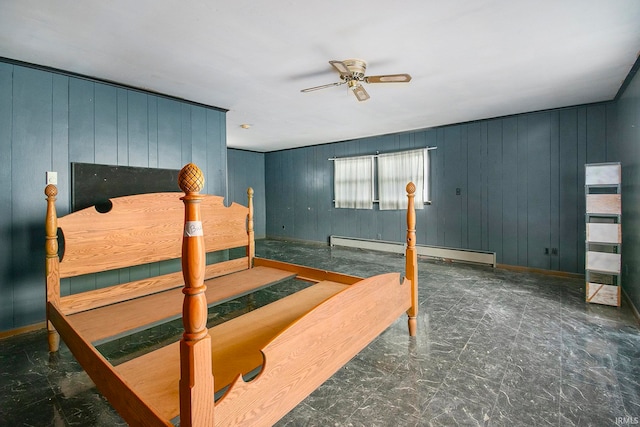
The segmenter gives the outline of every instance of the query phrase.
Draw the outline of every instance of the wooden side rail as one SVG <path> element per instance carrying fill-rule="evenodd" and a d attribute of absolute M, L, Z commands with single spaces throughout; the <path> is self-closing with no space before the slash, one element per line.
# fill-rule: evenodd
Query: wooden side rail
<path fill-rule="evenodd" d="M 60 313 L 55 305 L 48 303 L 47 308 L 49 320 L 61 334 L 65 343 L 100 391 L 108 399 L 110 403 L 129 424 L 141 426 L 173 426 L 165 419 L 134 392 L 124 378 L 116 372 L 109 362 L 88 342 L 77 332 L 77 325 Z"/>
<path fill-rule="evenodd" d="M 349 284 L 353 284 L 361 280 L 361 277 L 333 272 L 315 268 L 279 261 L 272 260 L 256 257 L 254 260 L 254 266 L 257 267 L 259 266 L 273 268 L 288 271 L 295 273 L 298 279 L 314 282 L 324 281 L 326 280 Z"/>

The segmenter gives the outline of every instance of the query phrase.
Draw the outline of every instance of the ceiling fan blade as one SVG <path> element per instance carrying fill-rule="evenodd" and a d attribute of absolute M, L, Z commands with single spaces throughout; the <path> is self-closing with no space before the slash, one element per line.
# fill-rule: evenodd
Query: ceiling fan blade
<path fill-rule="evenodd" d="M 330 87 L 337 86 L 341 85 L 345 83 L 345 81 L 339 81 L 341 82 L 337 82 L 309 88 L 303 89 L 300 91 L 304 93 L 322 89 Z"/>
<path fill-rule="evenodd" d="M 358 84 L 358 85 L 351 87 L 352 90 L 358 101 L 365 101 L 369 99 L 370 97 L 368 93 L 366 91 L 362 86 Z"/>
<path fill-rule="evenodd" d="M 382 75 L 374 76 L 368 76 L 364 78 L 364 81 L 368 83 L 380 83 L 403 82 L 408 82 L 411 80 L 411 76 L 405 73 L 405 74 Z"/>
<path fill-rule="evenodd" d="M 352 75 L 352 73 L 344 62 L 335 60 L 331 60 L 333 61 L 329 61 L 329 62 L 340 74 L 344 78 L 353 76 Z"/>

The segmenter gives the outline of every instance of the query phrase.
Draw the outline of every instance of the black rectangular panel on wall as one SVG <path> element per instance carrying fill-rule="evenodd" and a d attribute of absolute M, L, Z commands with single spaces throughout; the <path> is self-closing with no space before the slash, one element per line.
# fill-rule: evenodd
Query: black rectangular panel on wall
<path fill-rule="evenodd" d="M 156 192 L 180 192 L 177 179 L 180 170 L 92 164 L 84 163 L 72 163 L 72 212 L 96 205 L 100 205 L 115 197 Z"/>

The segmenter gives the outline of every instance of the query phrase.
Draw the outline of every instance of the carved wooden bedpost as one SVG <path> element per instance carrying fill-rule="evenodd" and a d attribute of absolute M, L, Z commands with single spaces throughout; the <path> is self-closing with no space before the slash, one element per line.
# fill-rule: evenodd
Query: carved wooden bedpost
<path fill-rule="evenodd" d="M 407 311 L 409 332 L 410 336 L 415 336 L 417 329 L 418 299 L 418 280 L 416 242 L 416 217 L 414 201 L 416 188 L 415 183 L 409 182 L 406 187 L 408 200 L 407 215 L 407 238 L 406 261 L 406 272 L 407 278 L 411 280 L 411 308 Z"/>
<path fill-rule="evenodd" d="M 182 197 L 185 207 L 185 218 L 182 248 L 182 267 L 184 282 L 183 324 L 184 332 L 180 344 L 181 373 L 179 386 L 180 392 L 180 424 L 184 427 L 214 426 L 214 381 L 212 373 L 211 340 L 207 327 L 207 304 L 205 294 L 204 278 L 206 261 L 204 241 L 200 209 L 200 201 L 204 196 L 199 194 L 204 184 L 204 178 L 201 170 L 195 165 L 190 163 L 183 167 L 178 176 L 179 186 L 186 195 Z"/>
<path fill-rule="evenodd" d="M 253 200 L 254 191 L 250 186 L 247 190 L 248 202 L 248 219 L 247 224 L 248 238 L 247 255 L 249 264 L 248 268 L 253 268 L 253 260 L 255 256 L 254 224 L 254 220 L 253 215 L 254 215 Z"/>
<path fill-rule="evenodd" d="M 46 300 L 47 304 L 46 308 L 47 318 L 48 342 L 49 352 L 57 352 L 59 348 L 59 335 L 49 320 L 49 303 L 59 306 L 60 298 L 59 266 L 57 232 L 57 217 L 55 203 L 58 192 L 57 187 L 52 184 L 48 184 L 45 189 L 45 194 L 47 197 L 47 205 L 45 225 L 46 240 L 45 245 L 46 259 L 45 263 L 46 285 Z"/>

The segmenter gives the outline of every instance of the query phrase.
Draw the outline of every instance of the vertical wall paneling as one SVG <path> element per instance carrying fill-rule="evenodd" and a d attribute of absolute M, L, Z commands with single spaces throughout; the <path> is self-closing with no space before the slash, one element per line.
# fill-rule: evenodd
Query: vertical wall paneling
<path fill-rule="evenodd" d="M 181 164 L 186 164 L 190 162 L 194 162 L 194 159 L 192 157 L 192 153 L 191 118 L 191 106 L 187 104 L 180 104 L 181 108 L 181 146 L 182 150 L 181 155 Z"/>
<path fill-rule="evenodd" d="M 179 169 L 183 165 L 182 160 L 182 127 L 181 104 L 177 101 L 164 98 L 159 98 L 157 104 L 158 117 L 157 122 L 158 137 L 157 141 L 158 145 L 158 167 L 168 169 Z"/>
<path fill-rule="evenodd" d="M 488 122 L 487 155 L 487 193 L 488 207 L 487 230 L 488 250 L 496 252 L 497 262 L 503 263 L 504 252 L 503 249 L 503 228 L 502 230 L 503 216 L 502 202 L 503 194 L 503 188 L 502 165 L 503 161 L 502 120 L 492 120 Z M 513 238 L 512 235 L 507 238 Z"/>
<path fill-rule="evenodd" d="M 117 165 L 129 165 L 129 160 L 128 155 L 129 153 L 128 142 L 128 93 L 129 91 L 123 88 L 116 88 L 117 130 Z"/>
<path fill-rule="evenodd" d="M 426 205 L 424 214 L 426 218 L 424 224 L 424 229 L 425 237 L 422 243 L 430 245 L 437 245 L 438 237 L 438 211 L 439 203 L 435 202 L 439 200 L 438 177 L 440 168 L 438 160 L 440 148 L 429 151 L 430 163 L 430 192 L 432 204 Z M 424 131 L 425 137 L 425 147 L 438 147 L 437 132 L 435 129 Z M 423 224 L 419 223 L 417 226 Z"/>
<path fill-rule="evenodd" d="M 297 234 L 304 240 L 307 238 L 308 232 L 305 228 L 308 214 L 307 209 L 307 192 L 295 192 L 290 200 L 291 211 L 291 220 L 293 224 L 294 233 L 297 229 Z M 303 183 L 306 173 L 306 162 L 308 151 L 306 147 L 299 150 L 290 150 L 291 162 L 290 176 L 292 181 L 302 183 L 306 187 L 307 183 Z"/>
<path fill-rule="evenodd" d="M 43 308 L 44 246 L 42 237 L 44 232 L 43 213 L 43 204 L 44 172 L 51 167 L 52 109 L 52 99 L 53 87 L 51 74 L 38 70 L 14 66 L 11 150 L 11 177 L 10 186 L 12 190 L 11 210 L 12 250 L 12 264 L 10 277 L 1 274 L 2 280 L 7 280 L 13 285 L 14 311 L 13 321 L 20 324 L 32 324 L 40 320 Z M 33 262 L 34 255 L 40 262 Z"/>
<path fill-rule="evenodd" d="M 264 238 L 266 233 L 265 228 L 266 207 L 265 178 L 266 174 L 265 169 L 265 154 L 233 149 L 228 149 L 228 156 L 229 184 L 229 202 L 235 202 L 245 206 L 247 205 L 247 188 L 251 186 L 254 190 L 254 230 L 256 238 Z"/>
<path fill-rule="evenodd" d="M 54 73 L 52 82 L 53 86 L 52 101 L 52 134 L 51 163 L 50 170 L 57 172 L 58 178 L 57 214 L 60 216 L 65 215 L 69 212 L 69 208 L 71 204 L 71 193 L 69 184 L 71 181 L 71 176 L 69 160 L 69 77 Z M 61 293 L 67 296 L 70 292 L 70 280 L 63 280 L 61 283 Z"/>
<path fill-rule="evenodd" d="M 517 116 L 518 124 L 518 134 L 517 145 L 518 149 L 517 170 L 517 177 L 516 175 L 518 200 L 517 209 L 518 235 L 517 241 L 518 255 L 518 260 L 517 265 L 528 265 L 528 244 L 527 240 L 528 234 L 528 214 L 529 204 L 528 197 L 529 193 L 528 188 L 528 174 L 529 170 L 528 165 L 529 158 L 528 157 L 528 123 L 529 115 L 521 115 Z"/>
<path fill-rule="evenodd" d="M 228 198 L 229 192 L 227 174 L 227 153 L 225 141 L 226 130 L 224 117 L 220 117 L 215 111 L 207 110 L 205 118 L 206 120 L 206 146 L 202 148 L 206 151 L 207 179 L 205 185 L 207 192 L 213 194 L 222 195 Z M 195 159 L 196 163 L 202 163 L 200 156 L 196 155 Z"/>
<path fill-rule="evenodd" d="M 488 163 L 488 123 L 485 121 L 480 122 L 480 147 L 479 154 L 481 175 L 480 179 L 481 187 L 479 196 L 481 199 L 481 221 L 480 223 L 481 229 L 480 233 L 481 237 L 481 245 L 478 249 L 488 250 L 488 176 L 489 170 Z"/>
<path fill-rule="evenodd" d="M 14 312 L 14 289 L 12 283 L 13 269 L 13 223 L 11 203 L 13 191 L 11 184 L 12 166 L 12 149 L 11 145 L 12 137 L 13 97 L 13 76 L 14 66 L 0 62 L 0 183 L 4 184 L 0 193 L 0 272 L 5 273 L 0 276 L 0 329 L 5 328 L 13 324 Z"/>
<path fill-rule="evenodd" d="M 467 126 L 467 182 L 466 186 L 465 197 L 467 204 L 465 217 L 467 222 L 467 247 L 473 249 L 482 249 L 482 185 L 482 164 L 483 158 L 482 154 L 483 146 L 483 127 L 480 122 L 472 123 Z"/>
<path fill-rule="evenodd" d="M 550 126 L 549 113 L 537 113 L 529 116 L 527 126 L 527 175 L 528 179 L 527 186 L 527 248 L 528 266 L 536 268 L 549 269 L 551 253 L 550 236 Z"/>
<path fill-rule="evenodd" d="M 331 163 L 327 159 L 333 157 L 333 152 L 330 145 L 321 145 L 315 147 L 315 157 L 314 167 L 316 178 L 314 197 L 317 211 L 316 216 L 317 220 L 314 240 L 322 242 L 326 241 L 327 237 L 324 233 L 331 228 L 331 216 L 333 192 L 332 189 L 333 176 L 331 167 L 326 167 Z"/>
<path fill-rule="evenodd" d="M 446 211 L 447 205 L 446 201 L 449 196 L 446 192 L 448 187 L 445 176 L 445 161 L 447 153 L 445 146 L 445 130 L 439 127 L 436 131 L 436 145 L 438 146 L 437 155 L 435 159 L 436 168 L 437 172 L 435 176 L 434 185 L 437 194 L 436 203 L 437 221 L 436 234 L 437 238 L 435 244 L 441 246 L 445 245 L 446 218 L 449 213 Z"/>
<path fill-rule="evenodd" d="M 567 271 L 578 271 L 578 255 L 584 244 L 578 231 L 579 218 L 582 214 L 578 207 L 579 199 L 584 198 L 584 191 L 578 192 L 578 154 L 577 109 L 566 109 L 558 111 L 559 119 L 559 148 L 558 152 L 559 160 L 559 180 L 558 191 L 560 216 L 559 221 L 558 247 L 559 251 L 558 258 L 560 270 Z"/>
<path fill-rule="evenodd" d="M 94 116 L 95 124 L 95 162 L 100 164 L 115 165 L 118 163 L 117 141 L 118 141 L 118 120 L 117 97 L 117 91 L 115 87 L 106 85 L 97 85 L 93 84 L 94 88 L 95 102 L 95 112 Z M 78 144 L 82 144 L 79 140 Z"/>
<path fill-rule="evenodd" d="M 549 233 L 550 239 L 549 243 L 551 248 L 557 249 L 557 253 L 552 253 L 550 260 L 550 269 L 556 271 L 560 270 L 559 253 L 560 248 L 559 233 L 559 222 L 561 214 L 559 207 L 559 188 L 560 184 L 559 175 L 559 113 L 556 111 L 550 113 L 549 117 L 550 135 L 549 159 L 550 181 L 549 193 L 550 209 L 550 216 Z"/>
<path fill-rule="evenodd" d="M 294 189 L 295 188 L 283 188 L 282 200 L 283 204 L 283 210 L 281 211 L 282 219 L 282 229 L 283 233 L 286 231 L 285 235 L 295 235 L 296 232 L 294 224 L 294 212 L 295 196 L 298 191 Z M 295 166 L 293 160 L 293 150 L 288 150 L 284 152 L 283 161 L 281 167 L 282 168 L 279 172 L 280 177 L 286 182 L 288 179 Z M 292 180 L 288 184 L 299 184 L 299 182 Z"/>
<path fill-rule="evenodd" d="M 462 191 L 467 191 L 461 187 L 466 180 L 463 174 L 467 171 L 462 171 L 462 163 L 463 153 L 461 147 L 461 126 L 445 127 L 444 140 L 444 151 L 445 155 L 444 164 L 444 172 L 445 184 L 443 188 L 445 193 L 443 206 L 446 213 L 444 220 L 445 225 L 444 246 L 451 247 L 462 247 L 462 235 L 461 231 L 462 227 Z M 458 187 L 461 191 L 461 194 L 457 194 Z"/>
<path fill-rule="evenodd" d="M 191 114 L 190 113 L 191 122 L 190 130 L 191 136 L 191 162 L 203 164 L 200 160 L 202 153 L 207 153 L 207 126 L 206 113 L 204 108 L 195 106 L 190 106 Z M 217 177 L 210 176 L 209 180 L 213 182 L 215 181 Z M 207 192 L 209 192 L 209 186 L 205 184 L 207 187 Z"/>
<path fill-rule="evenodd" d="M 183 146 L 194 150 L 189 156 L 197 157 L 202 168 L 209 171 L 207 152 L 215 153 L 217 176 L 212 180 L 219 188 L 226 189 L 226 145 L 225 112 L 113 85 L 34 68 L 0 62 L 0 185 L 4 188 L 0 200 L 0 330 L 14 329 L 44 320 L 44 201 L 45 171 L 58 171 L 57 211 L 62 216 L 70 210 L 70 162 L 81 162 L 169 168 L 179 169 L 182 165 Z M 91 289 L 145 274 L 146 268 L 122 270 L 62 282 L 63 295 L 78 290 Z M 204 109 L 213 126 L 210 138 L 209 127 L 205 130 Z M 200 113 L 192 124 L 190 108 L 196 108 Z M 183 129 L 185 115 L 189 118 L 187 131 Z"/>
<path fill-rule="evenodd" d="M 607 104 L 606 105 L 605 117 L 606 127 L 606 141 L 607 141 L 605 153 L 605 162 L 611 162 L 611 159 L 621 159 L 620 148 L 619 144 L 616 143 L 622 136 L 618 119 L 617 110 L 617 104 L 612 102 Z"/>
<path fill-rule="evenodd" d="M 71 162 L 76 162 L 93 163 L 95 160 L 95 131 L 94 120 L 95 116 L 94 111 L 94 83 L 83 79 L 70 79 L 69 84 L 69 151 L 71 158 Z"/>
<path fill-rule="evenodd" d="M 141 92 L 129 91 L 127 98 L 127 130 L 128 152 L 128 166 L 149 167 L 149 157 L 148 122 L 148 114 L 147 95 Z"/>
<path fill-rule="evenodd" d="M 582 197 L 577 198 L 576 203 L 577 208 L 580 215 L 576 217 L 575 227 L 580 247 L 578 251 L 583 255 L 577 259 L 577 267 L 578 271 L 584 271 L 585 267 L 584 252 L 584 243 L 586 239 L 584 211 L 585 213 L 586 204 L 584 194 L 585 176 L 584 178 L 585 168 L 584 166 L 587 161 L 587 129 L 587 106 L 582 106 L 577 108 L 577 169 L 576 192 L 580 193 Z"/>
<path fill-rule="evenodd" d="M 640 74 L 637 73 L 618 101 L 616 110 L 617 116 L 616 130 L 617 136 L 607 153 L 608 156 L 620 155 L 617 157 L 609 157 L 613 161 L 621 160 L 622 165 L 622 214 L 624 219 L 622 227 L 623 239 L 622 262 L 622 286 L 637 310 L 640 310 L 640 250 L 640 108 Z"/>
<path fill-rule="evenodd" d="M 150 96 L 147 99 L 147 109 L 148 131 L 148 167 L 155 168 L 159 168 L 158 163 L 158 109 L 158 97 Z"/>
<path fill-rule="evenodd" d="M 278 216 L 278 209 L 280 205 L 279 194 L 278 189 L 281 184 L 275 175 L 275 174 L 279 167 L 280 156 L 270 153 L 265 153 L 265 193 L 266 204 L 265 208 L 266 222 L 271 225 L 269 234 L 273 237 L 280 237 L 280 229 L 275 225 L 276 221 L 275 220 Z M 235 172 L 232 171 L 230 165 L 230 182 Z M 272 185 L 267 185 L 268 183 Z"/>
<path fill-rule="evenodd" d="M 467 173 L 459 178 L 459 182 L 461 193 L 458 197 L 460 208 L 460 247 L 469 248 L 468 227 L 468 220 L 469 212 L 468 208 L 469 202 L 469 187 L 468 183 L 469 179 L 468 174 L 469 169 L 468 164 L 468 125 L 460 126 L 460 161 L 459 168 Z"/>
<path fill-rule="evenodd" d="M 502 183 L 502 225 L 503 239 L 502 248 L 503 252 L 502 263 L 512 265 L 518 265 L 518 243 L 519 239 L 518 228 L 518 180 L 513 178 L 519 175 L 518 166 L 518 121 L 516 117 L 510 117 L 502 120 L 502 167 L 500 179 Z"/>
<path fill-rule="evenodd" d="M 585 163 L 598 163 L 606 161 L 606 106 L 603 104 L 588 106 L 586 110 L 586 141 L 587 159 Z"/>

